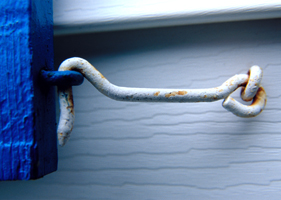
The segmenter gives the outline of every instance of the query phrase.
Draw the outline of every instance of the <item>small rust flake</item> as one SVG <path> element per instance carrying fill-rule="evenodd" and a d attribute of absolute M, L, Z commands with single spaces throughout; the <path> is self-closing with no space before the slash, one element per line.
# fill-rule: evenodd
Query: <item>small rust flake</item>
<path fill-rule="evenodd" d="M 159 91 L 157 92 L 156 92 L 152 95 L 157 96 L 160 94 L 160 91 Z"/>
<path fill-rule="evenodd" d="M 176 91 L 172 92 L 165 94 L 165 97 L 168 98 L 172 96 L 180 95 L 184 95 L 187 94 L 187 91 Z"/>
<path fill-rule="evenodd" d="M 188 93 L 185 91 L 178 91 L 178 95 L 184 95 Z"/>
<path fill-rule="evenodd" d="M 66 108 L 71 111 L 69 112 L 72 113 L 74 116 L 74 106 L 68 106 Z"/>
<path fill-rule="evenodd" d="M 100 72 L 99 74 L 102 79 L 106 79 L 105 78 Z"/>

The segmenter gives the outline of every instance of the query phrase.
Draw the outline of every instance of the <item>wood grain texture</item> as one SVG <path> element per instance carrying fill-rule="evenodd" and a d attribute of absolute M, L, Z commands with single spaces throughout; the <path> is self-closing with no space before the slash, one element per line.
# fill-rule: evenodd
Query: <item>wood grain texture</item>
<path fill-rule="evenodd" d="M 52 1 L 33 1 L 25 0 L 13 1 L 2 1 L 0 4 L 0 16 L 1 38 L 0 59 L 2 63 L 0 70 L 1 77 L 0 90 L 0 128 L 1 132 L 0 137 L 0 180 L 25 180 L 38 178 L 57 169 L 57 158 L 55 128 L 55 114 L 54 89 L 47 86 L 43 86 L 38 79 L 40 69 L 53 69 L 53 44 L 52 21 Z"/>
<path fill-rule="evenodd" d="M 33 135 L 34 131 L 33 116 L 33 98 L 34 94 L 32 92 L 33 86 L 32 79 L 32 75 L 29 68 L 30 67 L 29 62 L 32 57 L 29 47 L 29 20 L 31 13 L 27 11 L 31 6 L 28 1 L 20 1 L 18 4 L 14 1 L 1 3 L 1 58 L 3 66 L 1 66 L 1 91 L 0 96 L 1 100 L 1 113 L 0 118 L 1 142 L 0 180 L 27 179 L 31 176 L 33 170 L 33 160 L 36 160 L 35 156 L 36 150 L 35 143 Z"/>
<path fill-rule="evenodd" d="M 281 50 L 281 19 L 274 20 L 255 21 L 189 26 L 132 31 L 59 37 L 55 37 L 56 61 L 57 65 L 66 58 L 73 56 L 85 57 L 113 83 L 121 86 L 144 87 L 163 87 L 200 88 L 217 86 L 234 74 L 246 73 L 250 66 L 257 64 L 264 69 L 262 84 L 268 95 L 268 104 L 262 114 L 255 118 L 249 119 L 238 118 L 222 108 L 221 102 L 192 104 L 152 103 L 135 103 L 114 101 L 102 95 L 86 81 L 80 86 L 74 88 L 74 95 L 76 115 L 75 128 L 67 146 L 59 149 L 59 168 L 57 172 L 35 181 L 26 183 L 17 182 L 0 183 L 0 199 L 14 199 L 20 194 L 21 199 L 56 199 L 80 199 L 84 200 L 93 199 L 226 199 L 267 199 L 276 200 L 280 198 L 281 176 L 281 168 L 280 101 L 279 76 L 281 68 L 280 56 Z M 233 97 L 240 98 L 236 92 Z M 18 194 L 13 193 L 17 190 Z"/>
<path fill-rule="evenodd" d="M 128 0 L 108 1 L 100 1 L 82 0 L 54 0 L 54 33 L 58 35 L 78 33 L 96 32 L 105 31 L 124 30 L 140 28 L 158 27 L 193 24 L 233 21 L 255 19 L 264 19 L 281 17 L 281 4 L 280 0 L 248 0 L 224 1 L 218 0 L 208 1 L 204 0 L 190 1 L 186 1 L 176 0 L 172 1 L 162 0 L 152 0 L 132 1 Z"/>

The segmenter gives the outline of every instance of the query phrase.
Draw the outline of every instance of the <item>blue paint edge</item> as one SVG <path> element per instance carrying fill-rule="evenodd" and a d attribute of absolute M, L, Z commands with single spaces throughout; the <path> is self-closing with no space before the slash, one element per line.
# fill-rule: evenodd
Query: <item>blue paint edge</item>
<path fill-rule="evenodd" d="M 29 0 L 32 2 L 31 7 L 31 16 L 29 37 L 32 51 L 32 64 L 31 62 L 33 73 L 34 99 L 33 103 L 34 107 L 34 124 L 35 132 L 34 136 L 37 143 L 37 161 L 33 163 L 34 169 L 31 174 L 31 179 L 39 178 L 57 170 L 57 137 L 56 133 L 55 90 L 54 86 L 46 86 L 42 81 L 40 77 L 40 73 L 42 69 L 50 70 L 54 70 L 53 32 L 53 15 L 52 0 Z"/>
<path fill-rule="evenodd" d="M 10 0 L 8 1 L 0 1 L 0 60 L 2 61 L 0 71 L 0 128 L 1 132 L 0 137 L 0 180 L 23 180 L 36 179 L 54 171 L 57 169 L 57 156 L 55 106 L 55 92 L 53 87 L 49 87 L 41 83 L 39 77 L 41 69 L 53 70 L 53 42 L 52 1 L 22 0 Z"/>

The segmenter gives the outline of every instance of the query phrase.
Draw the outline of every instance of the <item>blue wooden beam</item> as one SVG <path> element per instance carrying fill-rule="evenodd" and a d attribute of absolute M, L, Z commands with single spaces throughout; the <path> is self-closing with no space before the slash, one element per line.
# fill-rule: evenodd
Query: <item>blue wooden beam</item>
<path fill-rule="evenodd" d="M 26 180 L 39 178 L 57 169 L 56 119 L 55 118 L 55 98 L 54 87 L 41 83 L 40 76 L 41 69 L 53 70 L 53 41 L 52 0 L 0 0 L 0 58 L 1 62 L 0 73 L 0 128 L 1 132 L 0 137 L 0 180 Z"/>

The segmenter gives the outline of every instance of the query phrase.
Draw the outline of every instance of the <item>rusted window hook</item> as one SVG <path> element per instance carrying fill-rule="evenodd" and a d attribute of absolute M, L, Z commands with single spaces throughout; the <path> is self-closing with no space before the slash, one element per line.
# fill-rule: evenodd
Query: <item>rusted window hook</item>
<path fill-rule="evenodd" d="M 227 80 L 222 85 L 215 88 L 203 89 L 163 89 L 141 88 L 120 87 L 110 83 L 97 69 L 84 59 L 75 57 L 66 60 L 59 66 L 59 71 L 69 71 L 73 70 L 79 72 L 104 95 L 115 100 L 121 101 L 144 102 L 210 102 L 224 99 L 223 103 L 223 107 L 234 114 L 240 117 L 254 117 L 261 113 L 266 104 L 266 92 L 260 84 L 262 77 L 262 69 L 257 66 L 252 66 L 247 74 L 243 74 L 235 75 Z M 72 86 L 67 87 L 58 87 L 59 95 L 60 110 L 61 112 L 57 131 L 59 143 L 62 147 L 67 141 L 73 128 L 74 120 L 74 109 L 72 91 Z M 250 101 L 253 100 L 252 104 L 248 106 L 242 104 L 230 97 L 230 94 L 240 87 L 242 87 L 241 98 L 246 101 Z"/>

